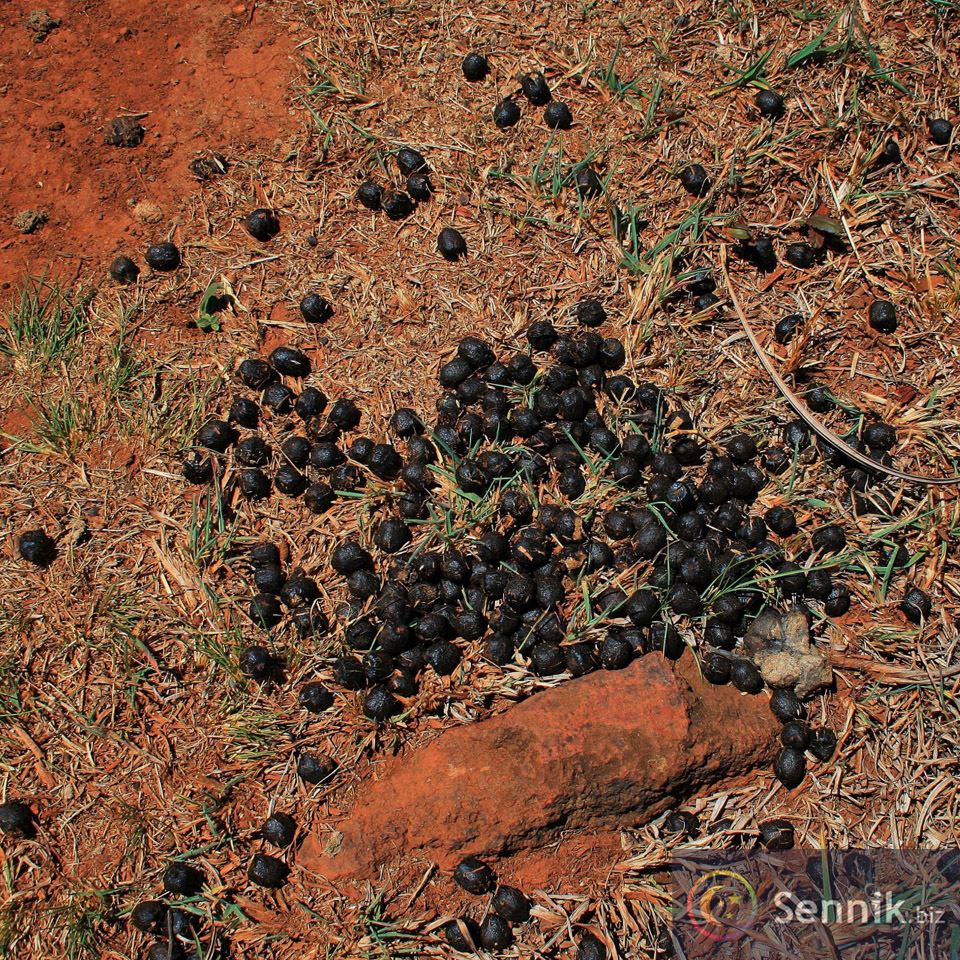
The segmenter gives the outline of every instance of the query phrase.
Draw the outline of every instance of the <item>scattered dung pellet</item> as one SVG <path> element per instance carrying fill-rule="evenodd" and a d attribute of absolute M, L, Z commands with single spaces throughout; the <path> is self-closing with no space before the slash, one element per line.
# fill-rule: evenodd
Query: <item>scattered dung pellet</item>
<path fill-rule="evenodd" d="M 517 888 L 505 885 L 499 885 L 491 901 L 492 910 L 505 920 L 511 923 L 525 923 L 530 917 L 531 904 L 525 895 Z"/>
<path fill-rule="evenodd" d="M 697 197 L 702 197 L 708 192 L 710 185 L 709 177 L 705 168 L 700 164 L 695 163 L 683 168 L 679 175 L 682 187 L 691 195 Z"/>
<path fill-rule="evenodd" d="M 796 242 L 788 245 L 785 254 L 785 259 L 792 265 L 798 268 L 805 269 L 813 266 L 816 261 L 816 252 L 811 245 L 805 242 Z"/>
<path fill-rule="evenodd" d="M 450 921 L 443 927 L 443 934 L 447 943 L 456 950 L 463 953 L 473 953 L 480 940 L 479 928 L 475 921 L 468 918 L 462 917 Z"/>
<path fill-rule="evenodd" d="M 783 97 L 778 93 L 769 89 L 763 89 L 758 91 L 755 97 L 755 103 L 760 114 L 765 118 L 771 120 L 778 120 L 784 115 L 785 109 Z"/>
<path fill-rule="evenodd" d="M 795 834 L 793 826 L 790 822 L 784 819 L 772 819 L 758 824 L 758 841 L 764 849 L 780 852 L 793 849 L 795 842 Z"/>
<path fill-rule="evenodd" d="M 112 260 L 109 270 L 110 276 L 117 282 L 123 284 L 130 284 L 136 282 L 140 274 L 139 268 L 133 260 L 129 256 L 121 255 Z"/>
<path fill-rule="evenodd" d="M 191 865 L 182 861 L 172 861 L 165 870 L 162 879 L 163 889 L 174 895 L 188 897 L 193 895 L 199 891 L 203 884 L 203 877 L 199 870 Z"/>
<path fill-rule="evenodd" d="M 409 195 L 402 191 L 391 191 L 383 195 L 382 202 L 382 209 L 387 215 L 389 219 L 396 221 L 402 220 L 409 216 L 413 213 L 414 205 Z"/>
<path fill-rule="evenodd" d="M 296 834 L 296 824 L 292 816 L 285 813 L 275 813 L 266 820 L 260 830 L 261 836 L 267 841 L 276 847 L 283 848 L 292 844 Z"/>
<path fill-rule="evenodd" d="M 479 934 L 480 943 L 486 950 L 503 950 L 509 947 L 513 942 L 513 933 L 510 925 L 504 918 L 497 914 L 490 914 L 481 922 Z"/>
<path fill-rule="evenodd" d="M 783 785 L 789 789 L 797 787 L 804 779 L 806 768 L 803 752 L 785 746 L 779 752 L 774 762 L 774 773 Z"/>
<path fill-rule="evenodd" d="M 937 145 L 944 146 L 949 144 L 952 136 L 952 124 L 947 120 L 943 118 L 930 118 L 928 121 L 928 128 L 931 141 Z"/>
<path fill-rule="evenodd" d="M 255 853 L 248 868 L 248 879 L 254 884 L 267 888 L 278 888 L 283 885 L 287 877 L 288 869 L 285 863 L 281 860 L 268 854 Z"/>
<path fill-rule="evenodd" d="M 322 296 L 316 293 L 309 293 L 301 301 L 299 307 L 300 314 L 307 323 L 314 324 L 326 323 L 333 315 L 333 305 Z"/>
<path fill-rule="evenodd" d="M 511 98 L 506 98 L 498 103 L 495 107 L 493 113 L 494 125 L 500 129 L 507 129 L 517 124 L 521 118 L 521 110 L 517 103 Z"/>
<path fill-rule="evenodd" d="M 818 727 L 811 730 L 807 746 L 807 750 L 821 762 L 827 762 L 833 757 L 837 744 L 837 737 L 833 730 L 825 727 Z"/>
<path fill-rule="evenodd" d="M 882 300 L 877 300 L 870 305 L 868 314 L 870 327 L 881 333 L 892 333 L 896 331 L 898 324 L 895 307 L 890 301 Z"/>
<path fill-rule="evenodd" d="M 493 870 L 479 858 L 471 856 L 462 860 L 454 870 L 453 879 L 459 886 L 467 892 L 476 895 L 482 895 L 493 889 L 496 880 Z"/>
<path fill-rule="evenodd" d="M 267 208 L 256 208 L 245 219 L 245 226 L 248 233 L 255 239 L 262 242 L 266 242 L 274 238 L 280 231 L 280 222 L 275 212 Z"/>
<path fill-rule="evenodd" d="M 900 605 L 901 610 L 910 622 L 918 625 L 929 619 L 932 611 L 932 602 L 929 596 L 920 588 L 913 586 L 907 592 Z"/>
<path fill-rule="evenodd" d="M 608 953 L 606 945 L 594 934 L 587 932 L 581 936 L 577 942 L 576 960 L 606 960 Z"/>
<path fill-rule="evenodd" d="M 147 264 L 155 271 L 168 272 L 176 270 L 181 265 L 181 257 L 180 252 L 176 245 L 171 242 L 162 242 L 149 246 L 144 257 Z"/>
<path fill-rule="evenodd" d="M 521 76 L 520 80 L 521 90 L 523 94 L 533 106 L 545 106 L 551 99 L 552 93 L 543 73 L 537 72 Z"/>
<path fill-rule="evenodd" d="M 662 834 L 675 838 L 686 840 L 696 838 L 700 832 L 700 821 L 696 815 L 687 811 L 679 811 L 670 814 L 664 819 L 661 829 Z"/>
<path fill-rule="evenodd" d="M 409 147 L 403 147 L 396 153 L 396 163 L 401 174 L 406 177 L 416 173 L 424 173 L 429 172 L 429 167 L 423 155 L 416 149 Z"/>
<path fill-rule="evenodd" d="M 104 138 L 104 143 L 110 146 L 126 148 L 133 148 L 139 146 L 143 141 L 146 132 L 138 117 L 132 116 L 121 116 L 112 120 L 105 131 Z"/>
<path fill-rule="evenodd" d="M 489 72 L 489 64 L 486 57 L 482 54 L 475 52 L 470 52 L 463 60 L 461 65 L 463 74 L 466 79 L 471 82 L 479 82 L 486 78 Z"/>
<path fill-rule="evenodd" d="M 208 150 L 200 156 L 193 159 L 188 166 L 191 172 L 200 182 L 207 182 L 221 176 L 229 170 L 229 163 L 223 155 L 215 151 Z"/>
<path fill-rule="evenodd" d="M 23 533 L 19 539 L 18 548 L 20 556 L 29 563 L 39 567 L 47 567 L 56 557 L 56 543 L 43 529 L 35 529 Z"/>
<path fill-rule="evenodd" d="M 0 805 L 0 833 L 19 838 L 28 838 L 33 836 L 35 831 L 33 813 L 31 809 L 27 804 L 17 801 L 8 801 Z"/>
<path fill-rule="evenodd" d="M 161 901 L 153 900 L 140 902 L 130 912 L 130 921 L 137 929 L 144 933 L 158 935 L 166 932 L 166 920 L 168 909 L 167 905 Z"/>
<path fill-rule="evenodd" d="M 599 197 L 603 192 L 604 188 L 603 183 L 599 175 L 593 168 L 587 166 L 581 168 L 577 173 L 575 179 L 576 187 L 577 191 L 581 198 L 588 199 Z"/>
<path fill-rule="evenodd" d="M 265 647 L 254 645 L 245 649 L 241 655 L 239 664 L 241 672 L 253 679 L 260 681 L 268 679 L 274 670 L 274 660 L 269 651 Z"/>
<path fill-rule="evenodd" d="M 467 251 L 466 243 L 459 231 L 450 227 L 445 227 L 440 232 L 437 243 L 437 248 L 442 257 L 449 261 L 455 261 L 466 255 Z"/>
<path fill-rule="evenodd" d="M 564 103 L 557 101 L 553 101 L 545 107 L 543 116 L 544 122 L 549 129 L 562 130 L 568 130 L 572 127 L 573 121 L 573 116 L 568 106 Z"/>
<path fill-rule="evenodd" d="M 297 775 L 305 782 L 312 785 L 317 785 L 328 781 L 335 775 L 337 768 L 336 762 L 328 757 L 315 755 L 307 753 L 301 753 L 297 759 Z"/>
<path fill-rule="evenodd" d="M 381 209 L 384 192 L 382 187 L 372 181 L 366 181 L 359 186 L 356 195 L 357 199 L 360 204 L 370 210 L 377 211 Z"/>

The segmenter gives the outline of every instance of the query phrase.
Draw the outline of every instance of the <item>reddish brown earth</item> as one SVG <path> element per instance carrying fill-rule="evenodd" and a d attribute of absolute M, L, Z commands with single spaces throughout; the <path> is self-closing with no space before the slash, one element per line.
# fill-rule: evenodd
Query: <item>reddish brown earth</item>
<path fill-rule="evenodd" d="M 426 858 L 448 869 L 466 855 L 501 856 L 541 848 L 565 838 L 640 825 L 714 783 L 744 774 L 771 759 L 776 725 L 764 697 L 745 697 L 731 687 L 710 687 L 701 680 L 692 659 L 676 668 L 660 655 L 648 655 L 622 671 L 594 673 L 538 695 L 487 721 L 452 729 L 424 749 L 395 762 L 380 779 L 362 791 L 331 848 L 328 838 L 311 837 L 301 852 L 300 865 L 332 882 L 371 878 L 380 866 L 402 856 Z"/>
<path fill-rule="evenodd" d="M 174 230 L 181 198 L 198 187 L 187 166 L 199 150 L 218 149 L 229 158 L 269 147 L 288 124 L 287 82 L 291 71 L 292 44 L 286 32 L 252 2 L 242 5 L 220 2 L 132 3 L 127 0 L 83 0 L 79 2 L 18 0 L 0 5 L 0 185 L 3 202 L 0 218 L 0 283 L 6 285 L 47 268 L 69 279 L 124 250 L 137 251 Z M 145 141 L 133 149 L 105 145 L 104 130 L 114 117 L 144 113 Z M 61 23 L 38 44 L 24 21 L 39 6 Z M 24 209 L 45 210 L 49 222 L 25 236 L 11 222 Z M 156 223 L 143 222 L 144 207 L 134 209 L 145 202 L 156 205 Z"/>

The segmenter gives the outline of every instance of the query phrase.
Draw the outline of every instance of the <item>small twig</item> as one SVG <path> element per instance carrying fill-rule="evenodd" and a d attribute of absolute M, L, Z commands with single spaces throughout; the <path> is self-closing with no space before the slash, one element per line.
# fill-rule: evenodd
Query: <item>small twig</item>
<path fill-rule="evenodd" d="M 753 347 L 768 375 L 796 412 L 822 439 L 868 471 L 884 473 L 908 482 L 929 485 L 943 486 L 960 484 L 960 475 L 937 478 L 911 474 L 873 460 L 856 450 L 811 413 L 775 370 L 744 313 L 736 294 L 727 269 L 726 244 L 720 248 L 720 262 L 730 299 Z"/>

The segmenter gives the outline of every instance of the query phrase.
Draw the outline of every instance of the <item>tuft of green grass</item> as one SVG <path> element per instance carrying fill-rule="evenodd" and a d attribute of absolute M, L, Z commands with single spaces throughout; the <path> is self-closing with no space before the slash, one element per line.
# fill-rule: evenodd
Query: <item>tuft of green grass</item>
<path fill-rule="evenodd" d="M 40 278 L 26 280 L 18 296 L 9 306 L 6 312 L 6 322 L 0 330 L 0 353 L 22 363 L 43 368 L 73 359 L 89 326 L 88 307 L 92 294 L 80 291 L 66 292 L 58 282 Z"/>

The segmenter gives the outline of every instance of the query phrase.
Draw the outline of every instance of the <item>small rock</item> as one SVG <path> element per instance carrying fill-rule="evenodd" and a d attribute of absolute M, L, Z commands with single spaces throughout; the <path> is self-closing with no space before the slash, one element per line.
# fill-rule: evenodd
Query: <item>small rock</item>
<path fill-rule="evenodd" d="M 33 42 L 39 44 L 54 30 L 60 26 L 61 21 L 51 16 L 46 10 L 35 9 L 24 19 L 24 26 L 32 36 Z"/>
<path fill-rule="evenodd" d="M 129 148 L 139 146 L 143 141 L 145 134 L 145 130 L 136 117 L 123 116 L 113 119 L 107 129 L 104 136 L 104 143 L 111 146 Z"/>
<path fill-rule="evenodd" d="M 771 731 L 773 719 L 755 698 L 743 698 L 733 687 L 709 688 L 691 661 L 674 665 L 659 654 L 648 654 L 620 671 L 599 671 L 532 697 L 489 720 L 450 729 L 428 746 L 392 763 L 381 779 L 371 782 L 341 826 L 337 844 L 328 845 L 326 835 L 311 834 L 300 851 L 300 865 L 333 881 L 365 877 L 396 856 L 426 855 L 447 870 L 467 857 L 495 856 L 548 846 L 581 830 L 592 836 L 604 828 L 615 830 L 650 821 L 700 789 L 750 770 L 772 757 Z M 572 736 L 570 731 L 590 729 L 589 737 Z"/>
<path fill-rule="evenodd" d="M 13 227 L 22 234 L 31 234 L 47 223 L 48 219 L 48 215 L 46 211 L 40 210 L 27 209 L 18 214 L 13 218 L 12 223 Z"/>
<path fill-rule="evenodd" d="M 801 610 L 792 610 L 781 616 L 774 611 L 766 610 L 751 625 L 744 639 L 744 653 L 754 661 L 767 685 L 776 688 L 793 688 L 801 699 L 832 682 L 832 669 L 825 656 L 810 643 L 807 617 Z"/>

